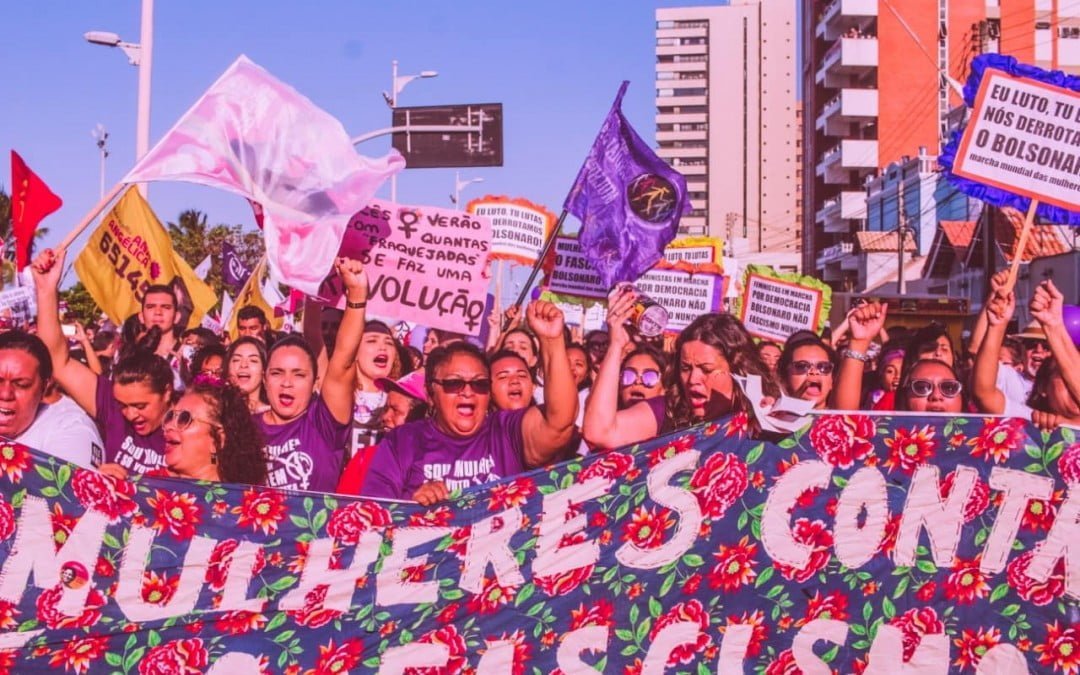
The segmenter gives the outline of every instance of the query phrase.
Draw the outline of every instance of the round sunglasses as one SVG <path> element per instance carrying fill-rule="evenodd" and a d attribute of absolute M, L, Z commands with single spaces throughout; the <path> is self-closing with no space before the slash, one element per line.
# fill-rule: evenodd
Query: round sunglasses
<path fill-rule="evenodd" d="M 834 368 L 834 364 L 829 361 L 824 361 L 814 362 L 803 360 L 791 362 L 788 369 L 791 374 L 800 375 L 805 375 L 811 372 L 811 370 L 815 371 L 819 374 L 825 376 L 832 375 Z"/>
<path fill-rule="evenodd" d="M 913 397 L 922 398 L 926 398 L 934 391 L 935 387 L 942 396 L 946 398 L 954 398 L 960 394 L 962 390 L 962 383 L 954 379 L 941 380 L 935 384 L 934 381 L 919 379 L 910 381 L 908 386 L 908 390 Z"/>
<path fill-rule="evenodd" d="M 630 368 L 622 369 L 620 382 L 622 386 L 627 387 L 639 383 L 646 387 L 651 388 L 659 384 L 661 377 L 661 373 L 655 369 L 646 369 L 640 373 Z"/>
<path fill-rule="evenodd" d="M 189 410 L 181 410 L 169 409 L 165 414 L 163 420 L 163 426 L 171 423 L 175 423 L 175 427 L 180 430 L 184 430 L 190 427 L 192 423 L 197 421 L 204 423 L 213 428 L 222 428 L 220 424 L 194 416 Z"/>

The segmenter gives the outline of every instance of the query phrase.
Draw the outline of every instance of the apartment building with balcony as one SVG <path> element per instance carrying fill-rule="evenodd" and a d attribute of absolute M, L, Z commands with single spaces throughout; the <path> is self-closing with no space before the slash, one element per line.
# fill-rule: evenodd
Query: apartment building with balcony
<path fill-rule="evenodd" d="M 693 211 L 681 220 L 681 234 L 718 236 L 725 240 L 726 251 L 743 262 L 763 262 L 794 270 L 800 265 L 800 225 L 801 117 L 797 100 L 797 21 L 794 3 L 753 0 L 736 5 L 657 9 L 656 14 L 656 115 L 658 154 L 686 176 Z"/>
<path fill-rule="evenodd" d="M 963 103 L 940 74 L 945 72 L 956 82 L 967 80 L 971 59 L 983 52 L 1010 53 L 1029 63 L 1080 73 L 1080 0 L 809 0 L 803 0 L 803 103 L 806 122 L 803 128 L 803 270 L 821 275 L 838 290 L 856 290 L 858 280 L 853 263 L 838 264 L 837 254 L 861 231 L 896 229 L 896 218 L 873 221 L 867 207 L 868 189 L 875 180 L 880 187 L 890 182 L 881 178 L 892 164 L 904 164 L 919 153 L 935 158 L 940 153 L 951 112 Z M 917 251 L 922 254 L 934 236 L 932 221 L 919 231 Z M 915 160 L 915 173 L 936 173 L 936 166 L 923 166 Z M 915 213 L 934 212 L 941 208 L 910 204 Z M 946 194 L 940 186 L 921 194 Z M 917 181 L 938 180 L 929 174 Z"/>

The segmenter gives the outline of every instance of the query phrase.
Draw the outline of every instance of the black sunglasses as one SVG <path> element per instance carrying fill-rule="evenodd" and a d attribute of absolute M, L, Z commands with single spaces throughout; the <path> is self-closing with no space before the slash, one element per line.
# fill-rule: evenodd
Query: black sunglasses
<path fill-rule="evenodd" d="M 660 371 L 653 369 L 646 369 L 640 373 L 630 368 L 622 369 L 621 376 L 621 385 L 625 387 L 631 386 L 640 382 L 644 386 L 650 388 L 654 387 L 660 382 L 661 376 Z"/>
<path fill-rule="evenodd" d="M 792 362 L 789 366 L 789 372 L 796 375 L 806 375 L 812 370 L 824 376 L 831 375 L 834 369 L 834 364 L 829 361 L 824 361 L 814 362 L 802 360 Z"/>
<path fill-rule="evenodd" d="M 451 379 L 436 379 L 431 381 L 442 387 L 444 391 L 450 394 L 458 394 L 463 392 L 467 386 L 475 393 L 479 395 L 485 395 L 490 393 L 491 387 L 491 380 L 488 378 L 482 378 L 471 380 L 466 380 L 459 378 Z"/>
<path fill-rule="evenodd" d="M 954 379 L 942 380 L 935 384 L 935 383 L 929 380 L 918 379 L 910 382 L 908 386 L 908 391 L 914 396 L 918 398 L 924 398 L 929 396 L 936 387 L 942 396 L 946 398 L 954 398 L 959 395 L 962 390 L 962 383 Z"/>

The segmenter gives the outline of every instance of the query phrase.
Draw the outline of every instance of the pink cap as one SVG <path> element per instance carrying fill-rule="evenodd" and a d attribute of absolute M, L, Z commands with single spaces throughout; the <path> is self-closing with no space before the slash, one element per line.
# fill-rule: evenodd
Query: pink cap
<path fill-rule="evenodd" d="M 377 387 L 384 391 L 396 391 L 410 397 L 426 403 L 428 402 L 425 386 L 425 375 L 423 370 L 417 370 L 402 377 L 395 381 L 388 378 L 379 378 L 375 383 Z"/>

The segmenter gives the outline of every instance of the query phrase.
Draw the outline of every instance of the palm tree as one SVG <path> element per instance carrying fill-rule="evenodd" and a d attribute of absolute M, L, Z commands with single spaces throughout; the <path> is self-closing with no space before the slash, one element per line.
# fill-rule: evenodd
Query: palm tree
<path fill-rule="evenodd" d="M 16 251 L 12 227 L 11 210 L 11 198 L 4 188 L 0 186 L 0 245 L 2 252 L 0 256 L 0 289 L 5 284 L 14 282 Z M 33 239 L 37 240 L 48 234 L 49 228 L 39 226 L 35 232 Z"/>

